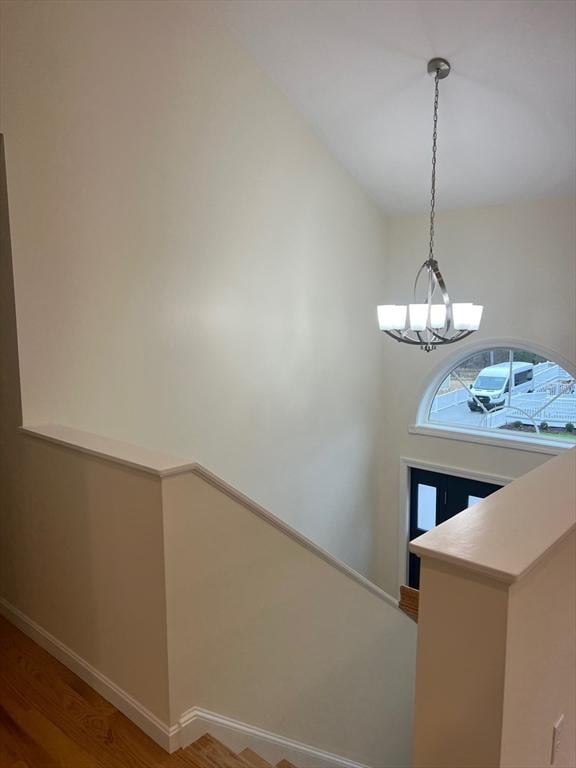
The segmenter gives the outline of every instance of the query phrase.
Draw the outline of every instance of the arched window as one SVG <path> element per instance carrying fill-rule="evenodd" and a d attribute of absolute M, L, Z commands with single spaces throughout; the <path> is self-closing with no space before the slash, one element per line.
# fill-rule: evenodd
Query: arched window
<path fill-rule="evenodd" d="M 481 442 L 504 441 L 536 446 L 555 452 L 559 449 L 576 445 L 576 385 L 573 368 L 565 363 L 561 365 L 540 351 L 510 346 L 491 346 L 474 351 L 437 375 L 420 406 L 415 432 L 432 432 Z"/>

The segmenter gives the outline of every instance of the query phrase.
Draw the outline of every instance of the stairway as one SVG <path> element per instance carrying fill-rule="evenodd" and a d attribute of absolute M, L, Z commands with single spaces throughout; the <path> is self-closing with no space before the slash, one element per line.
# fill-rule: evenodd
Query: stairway
<path fill-rule="evenodd" d="M 295 768 L 284 759 L 274 767 L 250 749 L 245 749 L 237 755 L 208 733 L 189 746 L 169 754 L 150 739 L 112 705 L 46 651 L 0 615 L 0 768 Z"/>
<path fill-rule="evenodd" d="M 177 759 L 182 768 L 186 766 L 190 768 L 275 768 L 248 747 L 239 754 L 234 753 L 219 741 L 209 734 L 205 734 L 188 747 L 175 753 L 172 757 Z M 286 760 L 283 760 L 277 764 L 276 768 L 296 768 Z"/>

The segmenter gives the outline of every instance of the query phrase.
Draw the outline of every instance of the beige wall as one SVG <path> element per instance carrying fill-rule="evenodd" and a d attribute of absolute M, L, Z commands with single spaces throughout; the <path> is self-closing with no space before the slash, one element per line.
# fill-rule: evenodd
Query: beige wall
<path fill-rule="evenodd" d="M 422 564 L 416 689 L 414 767 L 419 768 L 541 768 L 550 766 L 554 723 L 564 714 L 563 727 L 553 768 L 572 768 L 576 763 L 576 533 L 572 533 L 549 552 L 527 575 L 511 585 L 450 565 L 425 558 Z"/>
<path fill-rule="evenodd" d="M 22 417 L 20 393 L 15 307 L 10 237 L 3 137 L 0 135 L 0 471 L 10 476 L 15 472 L 16 460 L 13 439 L 15 430 L 21 423 Z M 3 481 L 0 485 L 0 497 L 3 509 L 10 505 L 9 484 Z"/>
<path fill-rule="evenodd" d="M 176 719 L 193 704 L 377 768 L 398 768 L 409 765 L 416 627 L 398 608 L 382 599 L 202 479 L 189 474 L 163 480 L 172 719 Z"/>
<path fill-rule="evenodd" d="M 482 328 L 472 339 L 513 339 L 536 343 L 576 363 L 576 338 L 573 331 L 576 314 L 576 212 L 573 200 L 559 200 L 442 213 L 437 218 L 437 254 L 452 299 L 485 304 Z M 384 337 L 383 411 L 382 508 L 375 534 L 377 542 L 382 542 L 374 568 L 375 579 L 393 594 L 398 580 L 398 522 L 400 518 L 400 456 L 508 478 L 517 478 L 551 457 L 542 454 L 409 434 L 408 427 L 414 423 L 417 408 L 428 381 L 438 366 L 451 355 L 466 355 L 467 342 L 426 355 Z M 391 219 L 383 290 L 380 294 L 380 303 L 408 301 L 416 269 L 426 258 L 427 221 L 424 216 Z"/>
<path fill-rule="evenodd" d="M 161 488 L 159 479 L 84 456 L 78 453 L 22 436 L 12 443 L 17 459 L 15 475 L 1 478 L 11 497 L 0 515 L 0 596 L 43 628 L 148 709 L 162 721 L 168 721 L 168 664 L 166 634 Z"/>
<path fill-rule="evenodd" d="M 542 562 L 523 579 L 512 586 L 508 616 L 506 666 L 501 756 L 501 768 L 539 768 L 550 764 L 553 724 L 564 714 L 563 726 L 554 763 L 554 768 L 572 768 L 576 763 L 576 533 L 573 533 L 559 545 L 551 556 Z"/>
<path fill-rule="evenodd" d="M 54 426 L 41 431 L 12 434 L 15 474 L 0 465 L 3 510 L 0 519 L 0 611 L 77 672 L 165 747 L 190 744 L 187 714 L 196 707 L 307 746 L 310 752 L 294 754 L 316 766 L 336 764 L 319 750 L 378 768 L 407 768 L 410 758 L 416 627 L 381 590 L 317 551 L 220 481 L 194 465 L 167 465 L 169 458 L 142 453 L 141 448 Z M 251 737 L 233 731 L 237 746 L 245 747 Z"/>
<path fill-rule="evenodd" d="M 203 480 L 189 474 L 164 479 L 84 453 L 84 449 L 114 456 L 125 463 L 170 470 L 169 460 L 98 437 L 60 428 L 45 429 L 42 433 L 70 444 L 69 448 L 16 432 L 20 422 L 17 355 L 6 210 L 0 171 L 0 233 L 3 245 L 0 261 L 0 438 L 0 607 L 21 612 L 143 705 L 164 724 L 162 736 L 192 707 L 199 706 L 316 747 L 360 759 L 379 768 L 405 766 L 409 763 L 416 626 L 399 610 Z M 158 737 L 158 722 L 148 732 Z"/>
<path fill-rule="evenodd" d="M 426 254 L 427 221 L 424 215 L 384 219 L 252 61 L 212 20 L 209 4 L 165 2 L 121 2 L 33 2 L 3 4 L 3 127 L 7 140 L 24 413 L 26 422 L 59 422 L 199 460 L 393 594 L 398 584 L 398 524 L 400 513 L 400 456 L 515 478 L 547 459 L 544 455 L 407 434 L 427 379 L 446 354 L 464 352 L 466 347 L 424 355 L 379 335 L 374 318 L 375 304 L 409 299 L 414 273 Z M 438 214 L 437 252 L 453 298 L 480 301 L 487 306 L 479 338 L 507 337 L 533 341 L 574 360 L 575 248 L 573 201 L 547 201 Z"/>
<path fill-rule="evenodd" d="M 159 719 L 168 721 L 169 711 L 167 670 L 166 613 L 161 495 L 160 480 L 56 446 L 50 446 L 16 433 L 21 420 L 17 349 L 3 154 L 0 148 L 0 455 L 0 598 L 31 619 L 142 704 Z"/>
<path fill-rule="evenodd" d="M 415 540 L 410 547 L 422 557 L 417 659 L 413 765 L 417 768 L 542 768 L 550 765 L 554 723 L 564 714 L 564 726 L 554 764 L 555 768 L 572 768 L 576 761 L 576 452 L 574 448 Z"/>
<path fill-rule="evenodd" d="M 27 423 L 57 422 L 199 460 L 357 569 L 367 573 L 373 556 L 372 522 L 377 510 L 378 381 L 383 351 L 374 320 L 385 253 L 385 223 L 376 207 L 334 160 L 296 112 L 237 44 L 211 20 L 210 5 L 198 2 L 52 2 L 3 3 L 3 129 L 6 135 L 24 417 Z"/>
<path fill-rule="evenodd" d="M 413 768 L 496 768 L 499 764 L 502 723 L 506 645 L 507 586 L 492 579 L 481 579 L 474 575 L 444 564 L 422 559 L 417 668 L 417 684 L 414 719 L 415 735 Z M 521 763 L 513 768 L 526 768 Z"/>

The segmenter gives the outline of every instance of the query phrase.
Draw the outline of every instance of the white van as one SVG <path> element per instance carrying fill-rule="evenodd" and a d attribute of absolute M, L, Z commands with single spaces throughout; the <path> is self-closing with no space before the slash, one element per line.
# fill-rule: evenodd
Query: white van
<path fill-rule="evenodd" d="M 470 387 L 470 393 L 473 397 L 468 400 L 468 407 L 472 411 L 490 410 L 505 404 L 509 390 L 509 381 L 511 368 L 513 378 L 512 393 L 533 392 L 533 364 L 514 362 L 511 367 L 509 363 L 503 363 L 486 367 L 479 372 L 474 382 Z"/>

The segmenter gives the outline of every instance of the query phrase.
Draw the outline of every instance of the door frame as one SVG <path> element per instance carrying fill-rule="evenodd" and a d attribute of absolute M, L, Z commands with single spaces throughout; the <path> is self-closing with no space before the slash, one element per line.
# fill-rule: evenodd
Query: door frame
<path fill-rule="evenodd" d="M 410 470 L 414 468 L 499 485 L 505 486 L 516 479 L 495 474 L 490 474 L 448 465 L 442 465 L 427 461 L 405 457 L 400 457 L 400 502 L 398 532 L 398 593 L 400 586 L 408 583 L 408 549 L 410 525 Z"/>

